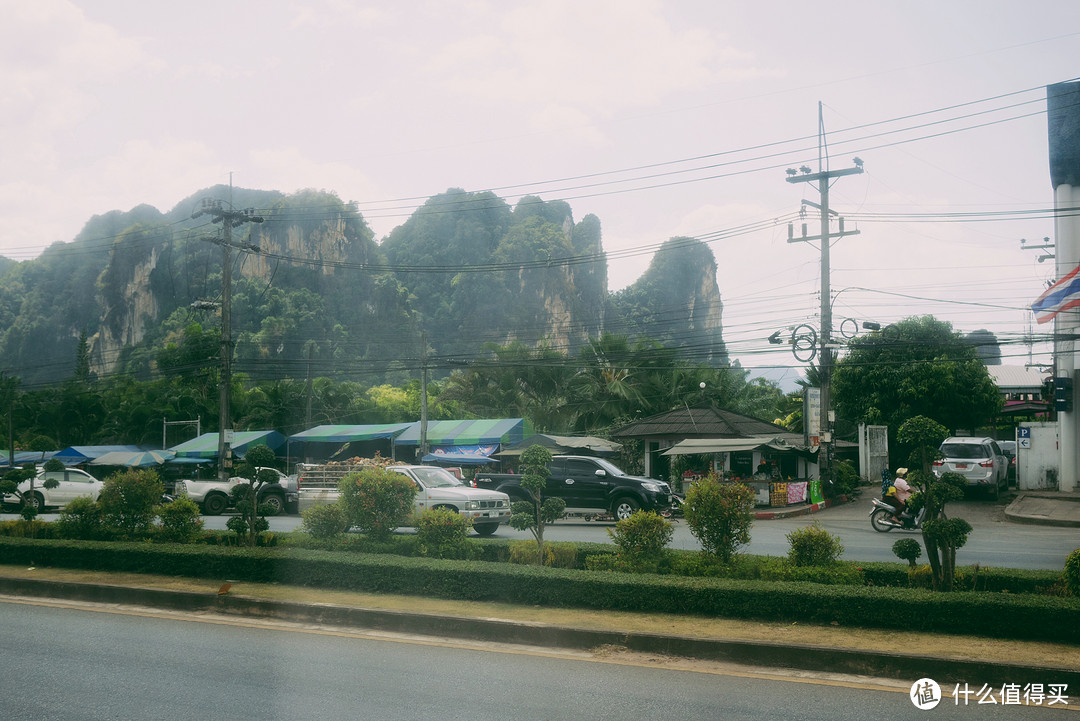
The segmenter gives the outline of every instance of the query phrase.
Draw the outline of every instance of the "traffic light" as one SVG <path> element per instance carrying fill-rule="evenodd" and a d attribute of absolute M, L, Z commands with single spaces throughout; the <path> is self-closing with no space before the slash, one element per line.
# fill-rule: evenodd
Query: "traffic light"
<path fill-rule="evenodd" d="M 1073 402 L 1073 385 L 1072 378 L 1067 376 L 1056 376 L 1054 379 L 1054 407 L 1056 411 L 1072 412 Z"/>

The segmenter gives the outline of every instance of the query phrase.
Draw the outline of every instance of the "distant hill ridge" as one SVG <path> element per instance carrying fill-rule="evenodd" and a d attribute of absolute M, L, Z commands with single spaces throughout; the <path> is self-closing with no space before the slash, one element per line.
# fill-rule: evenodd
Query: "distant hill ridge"
<path fill-rule="evenodd" d="M 592 214 L 575 223 L 569 204 L 527 196 L 512 207 L 493 193 L 451 189 L 430 199 L 379 243 L 360 213 L 331 192 L 306 190 L 292 194 L 218 186 L 196 192 L 165 214 L 148 205 L 93 216 L 73 242 L 52 244 L 38 259 L 21 262 L 0 259 L 0 363 L 29 387 L 72 377 L 82 336 L 88 344 L 91 372 L 99 376 L 121 373 L 149 379 L 165 362 L 177 373 L 221 352 L 208 338 L 220 328 L 222 250 L 220 225 L 191 216 L 203 198 L 232 199 L 233 208 L 254 207 L 264 220 L 233 227 L 232 241 L 255 244 L 262 252 L 233 251 L 232 316 L 235 368 L 255 379 L 302 378 L 310 374 L 367 382 L 404 382 L 425 362 L 437 375 L 484 356 L 484 344 L 517 341 L 573 354 L 601 333 L 648 337 L 680 350 L 684 357 L 718 366 L 729 362 L 722 334 L 722 305 L 712 250 L 698 240 L 674 237 L 662 246 L 639 281 L 620 291 L 609 293 L 600 219 Z M 421 351 L 422 334 L 429 344 L 426 356 Z"/>

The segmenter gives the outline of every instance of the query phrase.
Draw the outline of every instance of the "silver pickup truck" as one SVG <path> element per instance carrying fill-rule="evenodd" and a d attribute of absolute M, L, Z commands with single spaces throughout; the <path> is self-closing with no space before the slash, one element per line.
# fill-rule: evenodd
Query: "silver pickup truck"
<path fill-rule="evenodd" d="M 240 483 L 249 483 L 249 479 L 238 477 L 231 477 L 227 483 L 216 480 L 194 480 L 190 479 L 178 480 L 174 486 L 174 495 L 186 495 L 199 505 L 205 515 L 219 515 L 233 504 L 232 488 Z M 267 503 L 274 507 L 274 515 L 285 513 L 298 513 L 297 479 L 295 475 L 289 476 L 276 469 L 259 467 L 258 471 L 271 470 L 279 476 L 277 482 L 264 484 L 259 487 L 259 504 Z"/>
<path fill-rule="evenodd" d="M 499 525 L 508 521 L 511 514 L 509 497 L 505 493 L 467 486 L 445 469 L 434 466 L 410 465 L 391 465 L 386 468 L 410 478 L 418 488 L 414 508 L 414 517 L 409 523 L 415 523 L 415 516 L 425 510 L 441 508 L 452 510 L 473 521 L 473 529 L 481 536 L 488 536 L 494 533 Z M 301 511 L 314 505 L 335 503 L 341 495 L 337 484 L 346 474 L 363 470 L 362 466 L 353 467 L 340 465 L 302 467 L 298 470 L 299 488 L 299 506 Z"/>

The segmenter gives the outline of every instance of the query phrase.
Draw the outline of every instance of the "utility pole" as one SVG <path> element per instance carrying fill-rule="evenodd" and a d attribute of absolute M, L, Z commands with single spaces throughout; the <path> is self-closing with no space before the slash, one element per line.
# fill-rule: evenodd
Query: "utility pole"
<path fill-rule="evenodd" d="M 419 455 L 417 462 L 420 462 L 428 452 L 427 434 L 428 418 L 428 408 L 427 385 L 428 378 L 427 367 L 427 354 L 426 331 L 421 331 L 421 384 L 420 411 L 421 415 L 420 422 Z"/>
<path fill-rule="evenodd" d="M 821 395 L 820 412 L 821 446 L 819 454 L 819 466 L 822 481 L 831 480 L 832 413 L 831 406 L 831 378 L 833 362 L 832 325 L 832 303 L 830 281 L 830 247 L 832 239 L 857 234 L 859 230 L 845 231 L 843 217 L 838 217 L 838 232 L 833 233 L 830 229 L 830 216 L 829 199 L 830 181 L 837 178 L 864 172 L 862 160 L 854 158 L 854 167 L 834 171 L 826 168 L 827 159 L 824 155 L 824 129 L 822 115 L 822 106 L 819 101 L 819 171 L 815 174 L 805 165 L 798 170 L 788 168 L 786 181 L 790 183 L 808 182 L 817 184 L 820 200 L 816 206 L 820 212 L 820 235 L 807 237 L 804 223 L 802 238 L 793 237 L 793 228 L 789 226 L 789 243 L 820 241 L 820 272 L 821 280 L 820 303 L 820 355 Z M 808 201 L 803 202 L 808 205 L 816 205 Z"/>
<path fill-rule="evenodd" d="M 231 448 L 233 431 L 231 425 L 231 360 L 232 354 L 231 331 L 231 295 L 232 247 L 257 252 L 259 248 L 248 243 L 233 244 L 231 232 L 232 226 L 248 222 L 261 223 L 263 218 L 254 214 L 253 209 L 234 210 L 231 206 L 226 210 L 221 200 L 204 199 L 199 210 L 192 214 L 193 219 L 205 214 L 210 215 L 214 222 L 223 223 L 223 239 L 219 242 L 223 250 L 221 316 L 222 320 L 221 337 L 221 372 L 219 402 L 218 476 L 220 481 L 228 481 L 232 466 Z"/>

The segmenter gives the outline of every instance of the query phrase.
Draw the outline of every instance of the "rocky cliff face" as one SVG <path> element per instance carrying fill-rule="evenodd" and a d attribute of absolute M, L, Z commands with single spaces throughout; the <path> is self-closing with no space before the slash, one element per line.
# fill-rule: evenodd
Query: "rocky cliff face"
<path fill-rule="evenodd" d="M 728 361 L 722 337 L 722 303 L 716 281 L 717 264 L 709 247 L 690 239 L 673 239 L 663 246 L 642 278 L 625 290 L 609 294 L 600 220 L 591 214 L 575 224 L 569 204 L 526 197 L 513 208 L 492 194 L 453 190 L 432 199 L 379 245 L 360 215 L 332 195 L 308 190 L 290 196 L 237 190 L 266 220 L 233 228 L 233 241 L 255 243 L 262 253 L 235 253 L 233 280 L 233 327 L 238 349 L 262 363 L 284 362 L 276 376 L 297 376 L 296 361 L 309 355 L 300 348 L 311 339 L 327 345 L 323 355 L 343 367 L 363 361 L 363 373 L 383 373 L 406 362 L 424 330 L 434 353 L 451 358 L 480 356 L 485 343 L 543 343 L 572 355 L 587 341 L 606 332 L 647 337 L 685 350 L 690 358 L 717 365 Z M 0 317 L 10 329 L 0 340 L 0 359 L 36 383 L 69 378 L 71 369 L 37 359 L 70 356 L 83 329 L 90 340 L 92 369 L 98 376 L 131 371 L 132 350 L 143 346 L 141 372 L 150 372 L 155 352 L 191 322 L 211 331 L 219 320 L 218 312 L 192 309 L 193 302 L 220 300 L 222 249 L 205 238 L 221 232 L 215 227 L 185 223 L 196 200 L 189 198 L 166 216 L 143 206 L 129 215 L 112 213 L 87 225 L 88 230 L 107 221 L 111 230 L 138 216 L 137 223 L 118 233 L 107 255 L 99 251 L 90 265 L 78 241 L 51 252 L 48 263 L 27 260 L 0 276 Z M 52 302 L 65 291 L 64 278 L 89 276 L 60 307 L 73 310 L 55 314 L 55 341 L 23 331 L 43 322 L 34 302 L 11 303 L 34 273 L 34 289 Z M 101 238 L 86 238 L 87 243 L 100 248 Z"/>

